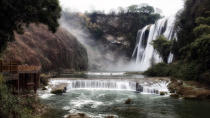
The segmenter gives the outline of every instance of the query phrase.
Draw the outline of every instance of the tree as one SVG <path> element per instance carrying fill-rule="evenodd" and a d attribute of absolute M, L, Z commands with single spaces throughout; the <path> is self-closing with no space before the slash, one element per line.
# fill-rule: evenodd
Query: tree
<path fill-rule="evenodd" d="M 190 50 L 185 50 L 189 44 L 193 42 L 199 36 L 193 32 L 194 28 L 201 24 L 205 23 L 209 24 L 210 8 L 210 0 L 186 0 L 184 10 L 180 12 L 177 16 L 176 28 L 177 32 L 178 39 L 175 43 L 176 47 L 174 45 L 174 55 L 177 60 L 183 60 L 186 58 L 187 52 L 188 54 Z"/>
<path fill-rule="evenodd" d="M 172 42 L 168 40 L 162 35 L 160 36 L 155 40 L 152 42 L 152 44 L 154 48 L 159 54 L 162 58 L 165 63 L 167 63 L 169 54 L 170 54 L 171 50 Z"/>
<path fill-rule="evenodd" d="M 53 31 L 54 33 L 59 25 L 58 20 L 58 18 L 60 18 L 61 7 L 59 5 L 59 1 L 57 0 L 1 0 L 0 3 L 0 16 L 1 20 L 0 27 L 0 52 L 2 52 L 6 47 L 7 42 L 9 41 L 13 41 L 14 39 L 14 30 L 18 33 L 23 33 L 23 26 L 27 26 L 31 23 L 42 23 L 48 25 L 49 30 Z"/>

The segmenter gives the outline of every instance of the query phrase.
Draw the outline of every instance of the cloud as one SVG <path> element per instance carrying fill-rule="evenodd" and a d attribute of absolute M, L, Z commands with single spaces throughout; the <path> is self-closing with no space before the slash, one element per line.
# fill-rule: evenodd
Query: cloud
<path fill-rule="evenodd" d="M 119 7 L 125 7 L 129 6 L 129 5 L 146 3 L 156 8 L 158 8 L 162 10 L 164 15 L 169 16 L 167 15 L 175 14 L 178 10 L 182 8 L 184 3 L 183 0 L 60 0 L 60 3 L 63 9 L 69 9 L 73 11 L 85 12 L 86 11 L 99 10 L 103 11 L 108 12 L 113 9 L 117 9 Z"/>

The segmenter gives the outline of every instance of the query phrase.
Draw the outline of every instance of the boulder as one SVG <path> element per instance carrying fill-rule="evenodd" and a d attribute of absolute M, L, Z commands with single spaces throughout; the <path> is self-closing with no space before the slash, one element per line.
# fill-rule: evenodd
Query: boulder
<path fill-rule="evenodd" d="M 52 89 L 51 93 L 55 94 L 60 95 L 66 92 L 67 88 L 67 84 L 60 84 L 55 86 L 52 88 Z"/>
<path fill-rule="evenodd" d="M 136 83 L 136 92 L 142 92 L 143 91 L 143 87 L 140 85 L 138 84 L 140 83 Z"/>
<path fill-rule="evenodd" d="M 166 95 L 167 93 L 168 92 L 161 91 L 160 94 L 162 96 Z"/>
<path fill-rule="evenodd" d="M 125 103 L 126 104 L 131 104 L 132 102 L 132 100 L 130 98 L 126 100 Z"/>
<path fill-rule="evenodd" d="M 173 93 L 169 96 L 175 98 L 179 98 L 179 95 L 174 93 Z"/>

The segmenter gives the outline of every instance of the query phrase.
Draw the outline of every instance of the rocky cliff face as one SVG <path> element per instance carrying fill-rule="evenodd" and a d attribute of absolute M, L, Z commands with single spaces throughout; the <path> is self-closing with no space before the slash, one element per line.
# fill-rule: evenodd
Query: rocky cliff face
<path fill-rule="evenodd" d="M 32 24 L 27 28 L 25 28 L 25 33 L 21 35 L 17 34 L 15 34 L 15 41 L 8 44 L 8 47 L 4 54 L 3 59 L 8 60 L 15 60 L 23 64 L 36 65 L 40 66 L 42 67 L 42 71 L 56 71 L 60 69 L 82 70 L 86 70 L 88 67 L 88 61 L 86 49 L 76 40 L 76 38 L 69 33 L 64 29 L 63 28 L 59 28 L 57 32 L 54 34 L 48 31 L 48 30 L 47 26 L 43 25 L 38 25 Z"/>

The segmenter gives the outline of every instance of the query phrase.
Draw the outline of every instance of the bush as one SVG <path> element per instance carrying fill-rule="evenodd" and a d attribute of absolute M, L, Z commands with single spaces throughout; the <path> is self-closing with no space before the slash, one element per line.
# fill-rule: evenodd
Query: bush
<path fill-rule="evenodd" d="M 152 44 L 154 48 L 159 54 L 162 58 L 165 63 L 167 63 L 169 54 L 170 54 L 172 45 L 172 41 L 167 40 L 162 34 L 161 36 L 160 36 L 155 40 L 152 42 Z"/>
<path fill-rule="evenodd" d="M 162 77 L 166 77 L 168 76 L 181 79 L 186 80 L 198 80 L 200 74 L 200 70 L 199 66 L 195 63 L 191 63 L 175 62 L 177 63 L 169 64 L 161 63 L 157 64 L 150 68 L 142 74 L 149 76 L 156 77 L 154 76 Z"/>
<path fill-rule="evenodd" d="M 146 71 L 143 73 L 145 75 L 155 77 L 153 76 L 158 76 L 162 77 L 165 76 L 169 76 L 170 71 L 169 66 L 168 64 L 164 63 L 161 63 L 157 64 L 151 67 Z"/>
<path fill-rule="evenodd" d="M 27 104 L 26 106 L 22 104 L 20 103 L 22 102 L 26 102 L 24 101 L 29 99 L 24 99 L 24 100 L 19 97 L 16 96 L 11 94 L 11 93 L 5 83 L 3 79 L 3 77 L 0 73 L 0 117 L 5 118 L 35 118 L 31 115 L 32 113 L 32 109 L 30 109 L 30 105 L 32 104 Z"/>

